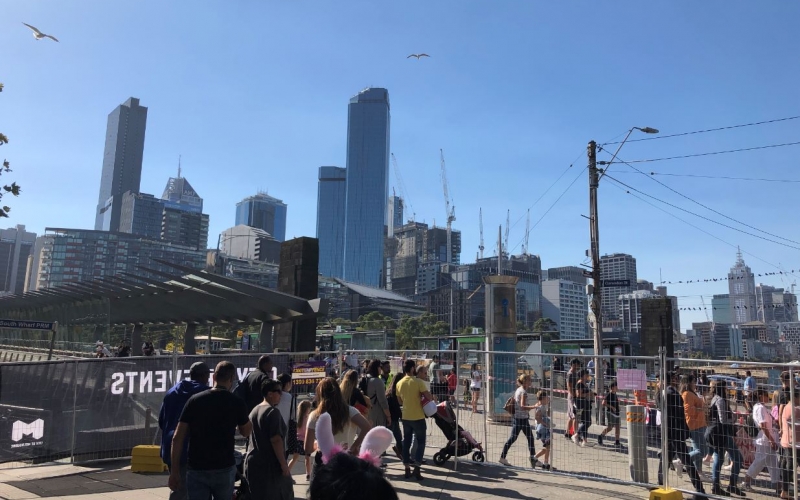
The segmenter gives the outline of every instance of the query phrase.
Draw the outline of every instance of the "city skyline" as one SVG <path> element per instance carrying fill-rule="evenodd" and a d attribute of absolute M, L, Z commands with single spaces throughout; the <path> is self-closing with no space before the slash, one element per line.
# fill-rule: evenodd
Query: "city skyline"
<path fill-rule="evenodd" d="M 253 186 L 265 186 L 292 206 L 286 238 L 314 234 L 317 166 L 345 164 L 343 97 L 371 83 L 391 89 L 393 107 L 392 142 L 416 220 L 445 225 L 438 171 L 438 148 L 446 150 L 451 191 L 456 207 L 465 263 L 478 250 L 477 208 L 483 208 L 487 255 L 494 253 L 496 229 L 511 208 L 511 246 L 517 254 L 524 230 L 524 211 L 532 205 L 531 253 L 540 254 L 548 267 L 581 264 L 588 244 L 586 181 L 578 176 L 587 140 L 609 141 L 634 125 L 659 127 L 662 135 L 792 116 L 797 70 L 780 62 L 792 59 L 789 20 L 797 17 L 799 6 L 732 6 L 721 13 L 718 4 L 691 6 L 647 6 L 626 2 L 581 13 L 581 6 L 465 6 L 456 13 L 444 6 L 417 5 L 428 14 L 423 20 L 407 6 L 388 6 L 382 14 L 367 12 L 357 28 L 329 46 L 312 40 L 332 39 L 334 20 L 346 22 L 343 11 L 330 7 L 213 8 L 193 15 L 196 22 L 167 33 L 159 23 L 174 23 L 189 11 L 176 6 L 140 5 L 137 22 L 112 38 L 103 21 L 130 9 L 124 2 L 114 6 L 97 3 L 82 16 L 55 2 L 9 5 L 7 18 L 33 19 L 59 33 L 60 44 L 41 45 L 9 28 L 0 32 L 2 44 L 10 48 L 2 111 L 15 132 L 3 150 L 16 167 L 12 175 L 24 187 L 20 198 L 12 198 L 9 225 L 22 224 L 40 235 L 45 227 L 91 227 L 90 204 L 73 204 L 65 211 L 59 193 L 82 198 L 88 188 L 95 197 L 106 114 L 123 99 L 135 94 L 150 108 L 141 192 L 158 192 L 180 153 L 191 182 L 205 195 L 212 236 L 233 225 L 230 202 L 252 194 Z M 655 283 L 725 276 L 734 259 L 735 249 L 628 195 L 606 177 L 600 187 L 601 253 L 625 252 L 637 257 L 638 275 Z M 724 213 L 782 237 L 798 230 L 794 217 L 776 219 L 763 198 L 779 200 L 792 195 L 793 184 L 655 177 L 682 193 Z M 625 160 L 651 158 L 792 142 L 798 129 L 797 121 L 720 133 L 626 144 L 619 156 Z M 647 172 L 751 177 L 756 164 L 760 177 L 784 179 L 792 148 L 778 149 L 648 165 Z M 664 205 L 659 206 L 730 243 L 740 245 L 754 274 L 800 267 L 797 251 L 715 226 Z M 658 197 L 699 213 L 698 208 L 621 164 L 612 166 L 609 175 Z M 227 39 L 229 27 L 263 16 L 281 20 L 259 44 Z M 284 83 L 247 63 L 265 42 L 284 50 L 275 62 L 291 70 Z M 725 283 L 670 285 L 682 306 L 701 307 L 700 297 L 726 293 Z M 433 57 L 415 66 L 405 65 L 409 46 L 421 47 Z M 88 33 L 100 25 L 110 42 L 96 47 Z M 772 276 L 763 282 L 788 289 L 795 277 Z M 207 55 L 226 51 L 242 55 L 207 65 Z M 540 224 L 535 224 L 573 179 L 578 180 Z M 536 201 L 573 161 L 575 166 L 540 202 Z M 482 36 L 470 41 L 462 26 L 481 26 Z M 681 323 L 704 321 L 704 312 L 689 312 Z M 613 28 L 601 38 L 589 34 L 598 26 Z M 214 81 L 214 93 L 195 84 L 203 80 Z M 306 21 L 298 32 L 283 27 Z M 697 39 L 734 41 L 726 46 Z M 363 58 L 336 56 L 361 51 Z M 157 35 L 140 41 L 144 29 Z M 556 51 L 543 49 L 558 40 Z M 599 75 L 590 84 L 584 75 Z M 319 74 L 332 75 L 321 84 Z"/>

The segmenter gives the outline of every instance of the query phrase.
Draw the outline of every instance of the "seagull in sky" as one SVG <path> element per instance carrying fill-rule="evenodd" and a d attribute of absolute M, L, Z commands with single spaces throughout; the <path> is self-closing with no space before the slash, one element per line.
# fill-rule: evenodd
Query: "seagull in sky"
<path fill-rule="evenodd" d="M 421 54 L 412 54 L 406 57 L 408 58 L 406 59 L 414 57 L 418 60 L 422 57 L 430 57 L 429 55 L 424 53 L 419 53 Z"/>
<path fill-rule="evenodd" d="M 59 42 L 59 40 L 53 36 L 46 34 L 43 33 L 35 27 L 26 23 L 22 23 L 26 26 L 32 30 L 34 38 L 37 40 L 40 40 L 44 38 L 49 38 L 57 42 Z"/>

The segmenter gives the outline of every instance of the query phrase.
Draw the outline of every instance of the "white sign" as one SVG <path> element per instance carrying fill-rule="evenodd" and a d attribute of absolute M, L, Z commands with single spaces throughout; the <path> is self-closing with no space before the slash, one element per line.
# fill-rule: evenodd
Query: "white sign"
<path fill-rule="evenodd" d="M 12 425 L 11 441 L 18 444 L 12 444 L 10 448 L 16 448 L 42 445 L 43 441 L 40 441 L 44 434 L 44 421 L 41 419 L 37 419 L 29 423 L 19 420 L 15 421 Z M 20 443 L 26 435 L 37 441 Z"/>
<path fill-rule="evenodd" d="M 617 378 L 618 388 L 621 390 L 647 390 L 647 382 L 645 370 L 631 369 L 619 369 L 617 372 Z"/>

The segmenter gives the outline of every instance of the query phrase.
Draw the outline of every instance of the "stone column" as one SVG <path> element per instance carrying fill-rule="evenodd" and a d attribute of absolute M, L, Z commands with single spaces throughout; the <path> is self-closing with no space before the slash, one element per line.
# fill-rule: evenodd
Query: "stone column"
<path fill-rule="evenodd" d="M 495 420 L 508 420 L 509 416 L 503 409 L 505 402 L 516 389 L 517 367 L 516 340 L 516 285 L 519 279 L 517 276 L 484 276 L 486 322 L 485 329 L 488 355 L 484 372 L 486 376 L 484 396 L 485 400 L 485 411 L 488 418 Z M 494 354 L 494 352 L 507 352 L 515 354 Z"/>
<path fill-rule="evenodd" d="M 184 340 L 183 353 L 186 354 L 192 355 L 196 354 L 196 346 L 195 337 L 197 324 L 193 323 L 188 323 L 185 330 L 184 335 Z"/>

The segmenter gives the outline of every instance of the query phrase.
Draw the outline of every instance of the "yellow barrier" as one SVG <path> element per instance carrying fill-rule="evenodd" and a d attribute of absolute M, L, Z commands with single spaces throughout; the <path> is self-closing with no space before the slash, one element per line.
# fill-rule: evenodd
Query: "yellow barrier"
<path fill-rule="evenodd" d="M 644 423 L 646 422 L 646 418 L 644 414 L 642 413 L 626 412 L 626 418 L 627 422 Z"/>
<path fill-rule="evenodd" d="M 681 492 L 677 490 L 669 489 L 658 488 L 650 491 L 650 500 L 683 500 L 683 496 Z"/>
<path fill-rule="evenodd" d="M 164 463 L 160 456 L 160 447 L 151 445 L 141 445 L 133 448 L 132 454 L 131 467 L 131 472 L 151 472 L 158 473 L 167 471 L 168 467 Z"/>

